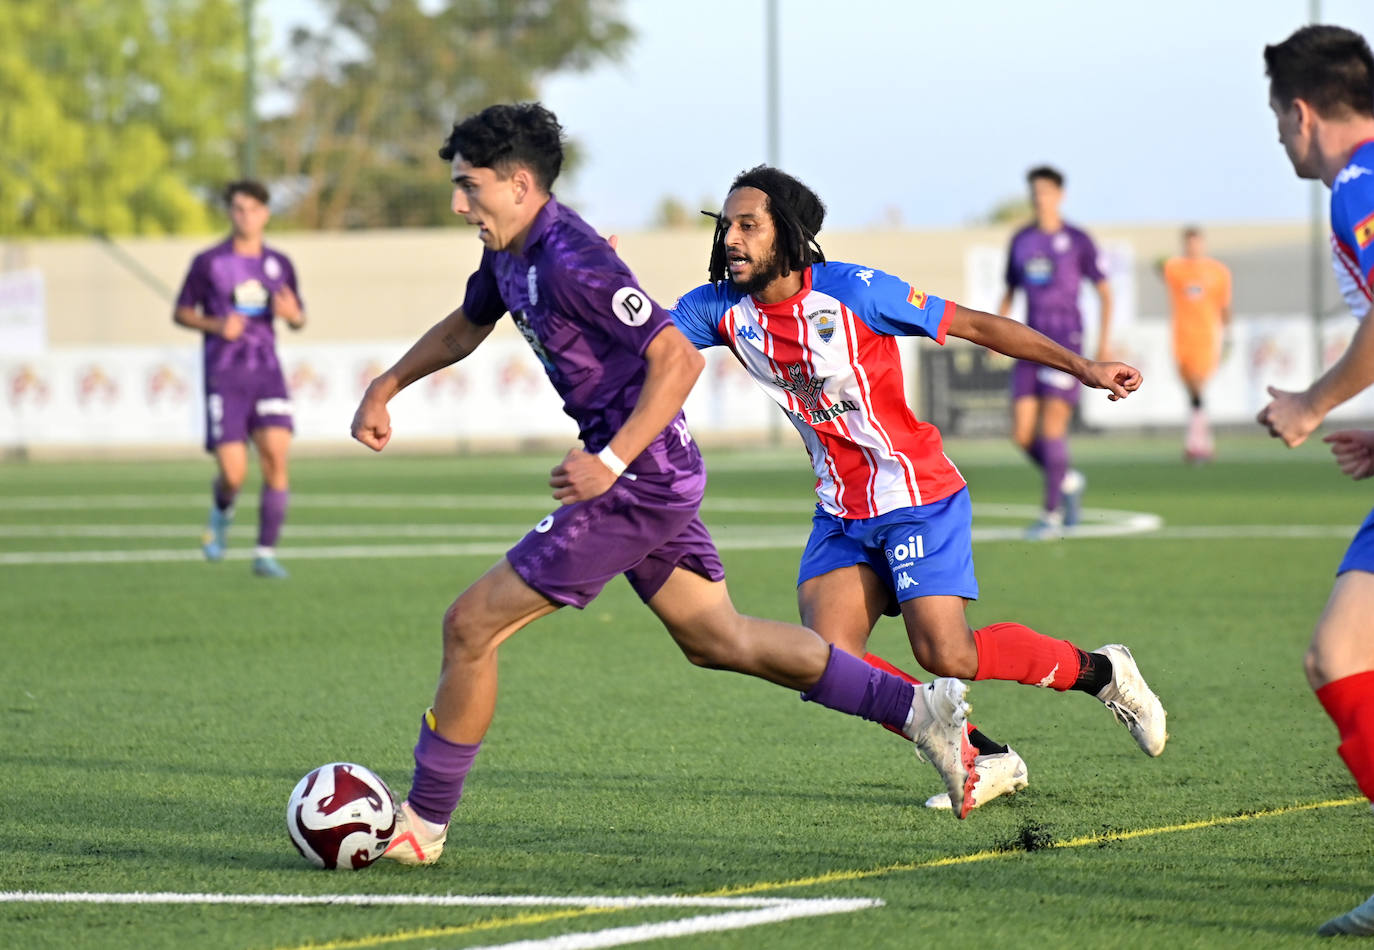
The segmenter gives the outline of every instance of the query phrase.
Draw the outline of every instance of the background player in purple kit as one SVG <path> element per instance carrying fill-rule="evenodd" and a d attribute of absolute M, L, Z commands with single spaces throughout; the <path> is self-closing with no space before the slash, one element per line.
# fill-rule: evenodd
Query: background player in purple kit
<path fill-rule="evenodd" d="M 261 183 L 244 180 L 227 185 L 224 195 L 232 230 L 231 236 L 193 259 L 175 305 L 174 321 L 204 334 L 203 358 L 206 404 L 206 449 L 214 454 L 218 468 L 209 520 L 202 546 L 206 559 L 219 562 L 224 556 L 235 500 L 246 476 L 248 438 L 256 445 L 263 478 L 259 511 L 259 528 L 253 569 L 260 577 L 285 578 L 288 574 L 276 559 L 275 548 L 286 513 L 289 495 L 288 454 L 293 428 L 290 398 L 276 352 L 274 322 L 277 317 L 297 331 L 306 321 L 294 267 L 287 256 L 263 243 L 263 234 L 270 216 L 268 191 Z"/>
<path fill-rule="evenodd" d="M 1281 43 L 1265 47 L 1264 58 L 1270 82 L 1270 106 L 1277 119 L 1279 138 L 1299 178 L 1320 180 L 1331 189 L 1332 259 L 1345 300 L 1360 322 L 1344 355 L 1304 391 L 1291 392 L 1269 387 L 1270 401 L 1257 420 L 1290 447 L 1301 444 L 1333 409 L 1374 384 L 1374 330 L 1369 315 L 1374 292 L 1374 54 L 1363 36 L 1342 27 L 1317 25 L 1301 28 Z M 1374 514 L 1373 510 L 1357 531 L 1338 568 L 1330 597 L 1314 629 L 1304 662 L 1308 683 L 1339 731 L 1339 753 L 1363 794 L 1374 804 Z M 1343 430 L 1326 436 L 1343 472 L 1358 478 L 1371 474 L 1370 433 Z M 1321 925 L 1318 934 L 1374 936 L 1374 896 L 1350 911 Z"/>
<path fill-rule="evenodd" d="M 1101 319 L 1096 361 L 1105 361 L 1111 314 L 1110 286 L 1099 264 L 1097 249 L 1087 233 L 1063 221 L 1060 214 L 1064 177 L 1057 169 L 1040 165 L 1027 174 L 1035 220 L 1013 236 L 1008 253 L 1006 291 L 997 312 L 1003 316 L 1010 314 L 1014 292 L 1019 289 L 1025 294 L 1028 325 L 1073 352 L 1082 354 L 1083 324 L 1077 300 L 1082 279 L 1091 280 L 1099 296 Z M 1027 532 L 1031 539 L 1051 538 L 1078 521 L 1085 477 L 1071 466 L 1068 439 L 1070 424 L 1082 387 L 1072 375 L 1028 361 L 1018 361 L 1013 369 L 1012 392 L 1013 440 L 1044 473 L 1043 515 Z"/>
<path fill-rule="evenodd" d="M 538 104 L 493 106 L 455 125 L 439 154 L 451 162 L 454 212 L 476 226 L 485 248 L 479 269 L 469 278 L 464 303 L 427 332 L 394 366 L 371 383 L 352 422 L 353 436 L 376 451 L 385 448 L 392 434 L 387 402 L 404 387 L 471 354 L 507 311 L 526 338 L 578 426 L 584 448 L 572 448 L 551 474 L 552 495 L 561 504 L 453 602 L 444 616 L 442 662 L 434 703 L 422 718 L 411 789 L 398 814 L 398 832 L 385 856 L 406 864 L 429 864 L 439 857 L 467 775 L 495 712 L 498 645 L 527 624 L 566 605 L 582 608 L 622 572 L 694 664 L 743 672 L 804 692 L 802 698 L 902 729 L 933 762 L 963 817 L 972 805 L 974 751 L 966 738 L 965 685 L 949 678 L 919 688 L 828 645 L 810 629 L 740 615 L 731 603 L 717 551 L 698 515 L 706 471 L 680 408 L 705 363 L 663 310 L 646 295 L 606 241 L 550 193 L 562 163 L 562 131 L 554 115 Z"/>

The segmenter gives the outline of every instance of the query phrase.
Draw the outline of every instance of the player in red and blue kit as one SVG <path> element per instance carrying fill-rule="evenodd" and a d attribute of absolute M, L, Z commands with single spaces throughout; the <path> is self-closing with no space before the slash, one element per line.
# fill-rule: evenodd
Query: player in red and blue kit
<path fill-rule="evenodd" d="M 1271 400 L 1257 420 L 1290 447 L 1303 443 L 1331 410 L 1374 384 L 1374 329 L 1368 316 L 1374 291 L 1374 54 L 1363 37 L 1342 27 L 1318 25 L 1301 28 L 1281 43 L 1265 47 L 1264 55 L 1280 140 L 1299 178 L 1322 180 L 1331 190 L 1332 253 L 1338 282 L 1359 325 L 1342 357 L 1302 393 L 1269 388 Z M 1304 664 L 1308 682 L 1340 733 L 1339 753 L 1363 794 L 1374 804 L 1374 510 L 1357 531 L 1340 565 L 1328 602 L 1315 627 Z M 1342 471 L 1358 479 L 1374 474 L 1374 432 L 1346 430 L 1326 435 Z M 1321 925 L 1320 935 L 1374 935 L 1374 896 L 1356 908 Z"/>
<path fill-rule="evenodd" d="M 455 126 L 439 154 L 451 163 L 454 211 L 478 227 L 485 250 L 460 307 L 431 329 L 392 368 L 371 383 L 353 420 L 353 436 L 379 452 L 392 437 L 387 402 L 404 387 L 473 353 L 507 311 L 528 342 L 579 428 L 582 447 L 571 449 L 549 479 L 559 506 L 449 606 L 443 622 L 443 657 L 434 703 L 421 720 L 412 785 L 398 817 L 398 832 L 385 856 L 406 864 L 431 864 L 443 850 L 449 822 L 495 710 L 498 646 L 523 626 L 564 606 L 583 608 L 618 574 L 623 574 L 694 664 L 751 674 L 804 693 L 802 698 L 902 730 L 933 763 L 964 817 L 972 806 L 974 750 L 966 738 L 965 684 L 947 678 L 919 688 L 831 647 L 811 629 L 739 615 L 731 603 L 718 553 L 698 514 L 707 475 L 680 408 L 705 363 L 659 306 L 650 299 L 608 243 L 549 191 L 562 163 L 562 130 L 553 114 L 538 104 L 492 106 Z"/>
<path fill-rule="evenodd" d="M 1096 360 L 1105 360 L 1111 315 L 1111 289 L 1099 263 L 1097 250 L 1088 233 L 1063 221 L 1059 209 L 1063 194 L 1064 176 L 1054 168 L 1043 166 L 1032 169 L 1027 176 L 1036 221 L 1017 232 L 1011 240 L 1006 271 L 1006 291 L 998 311 L 1003 316 L 1009 315 L 1015 290 L 1024 292 L 1028 325 L 1074 353 L 1082 353 L 1083 323 L 1077 300 L 1082 281 L 1091 281 L 1100 299 L 1100 331 Z M 1086 478 L 1071 466 L 1068 438 L 1070 424 L 1080 396 L 1080 382 L 1070 374 L 1023 359 L 1014 366 L 1012 382 L 1012 416 L 1013 440 L 1044 473 L 1043 515 L 1027 532 L 1029 539 L 1057 538 L 1063 528 L 1078 523 Z"/>
<path fill-rule="evenodd" d="M 674 321 L 696 347 L 726 346 L 794 424 L 810 454 L 818 500 L 797 580 L 801 621 L 837 646 L 887 670 L 895 668 L 865 652 L 871 631 L 882 613 L 902 615 L 916 661 L 935 676 L 1007 680 L 1094 695 L 1114 712 L 1149 756 L 1160 755 L 1166 742 L 1166 714 L 1125 646 L 1113 643 L 1090 653 L 1011 621 L 971 630 L 965 618 L 965 605 L 979 595 L 972 559 L 971 504 L 963 477 L 944 453 L 939 429 L 915 416 L 907 404 L 897 336 L 921 336 L 943 344 L 949 334 L 1055 370 L 1121 399 L 1140 385 L 1140 372 L 1122 363 L 1092 362 L 1013 320 L 960 307 L 876 269 L 825 260 L 814 238 L 823 223 L 824 205 L 802 182 L 776 169 L 761 165 L 735 178 L 718 219 L 707 284 L 683 295 L 673 309 Z M 970 738 L 979 747 L 977 804 L 1025 785 L 1025 766 L 1014 752 L 976 732 Z"/>
<path fill-rule="evenodd" d="M 198 255 L 192 262 L 175 305 L 174 321 L 203 334 L 203 366 L 206 406 L 206 450 L 214 454 L 218 468 L 209 520 L 201 549 L 208 561 L 223 559 L 236 499 L 247 473 L 247 440 L 251 437 L 257 449 L 263 477 L 259 511 L 259 530 L 252 570 L 261 577 L 284 578 L 288 574 L 276 559 L 275 548 L 286 514 L 289 498 L 288 453 L 293 429 L 290 397 L 275 348 L 275 319 L 281 319 L 296 331 L 305 325 L 305 315 L 294 267 L 288 257 L 262 241 L 270 215 L 268 190 L 258 182 L 244 180 L 227 185 L 224 196 L 233 230 L 229 238 Z"/>

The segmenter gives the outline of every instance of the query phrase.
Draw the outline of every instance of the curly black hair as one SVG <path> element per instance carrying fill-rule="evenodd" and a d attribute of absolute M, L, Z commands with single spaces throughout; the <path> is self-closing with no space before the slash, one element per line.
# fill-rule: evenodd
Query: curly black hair
<path fill-rule="evenodd" d="M 549 192 L 560 171 L 563 160 L 563 130 L 555 115 L 539 102 L 492 105 L 454 125 L 439 152 L 439 156 L 449 162 L 459 155 L 472 166 L 490 168 L 507 178 L 517 165 L 526 167 L 533 173 L 537 186 Z"/>
<path fill-rule="evenodd" d="M 746 187 L 757 188 L 767 196 L 767 208 L 772 218 L 776 233 L 776 249 L 782 264 L 784 276 L 815 263 L 825 263 L 825 255 L 815 239 L 824 222 L 826 207 L 816 193 L 798 179 L 776 168 L 766 165 L 759 165 L 739 174 L 730 186 L 730 192 Z M 710 281 L 717 282 L 725 280 L 727 273 L 724 237 L 727 229 L 723 219 L 716 215 L 716 226 L 708 268 Z"/>

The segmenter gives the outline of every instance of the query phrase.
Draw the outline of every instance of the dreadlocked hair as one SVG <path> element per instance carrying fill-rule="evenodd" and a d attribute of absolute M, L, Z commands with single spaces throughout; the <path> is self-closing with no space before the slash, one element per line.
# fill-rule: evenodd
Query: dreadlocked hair
<path fill-rule="evenodd" d="M 815 263 L 824 263 L 826 259 L 815 237 L 823 225 L 826 208 L 816 193 L 796 178 L 769 165 L 760 165 L 739 174 L 731 184 L 730 192 L 749 186 L 764 192 L 768 199 L 768 207 L 776 232 L 776 250 L 782 264 L 784 276 Z M 727 227 L 721 216 L 716 216 L 716 224 L 709 264 L 709 279 L 713 282 L 725 281 L 727 274 L 724 238 Z"/>

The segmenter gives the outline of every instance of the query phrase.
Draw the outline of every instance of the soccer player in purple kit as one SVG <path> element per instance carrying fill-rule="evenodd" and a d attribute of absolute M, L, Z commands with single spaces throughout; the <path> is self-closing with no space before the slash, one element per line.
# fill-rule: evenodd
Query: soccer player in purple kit
<path fill-rule="evenodd" d="M 1027 176 L 1035 220 L 1012 236 L 1006 271 L 1006 291 L 997 312 L 1006 317 L 1011 311 L 1014 292 L 1019 289 L 1025 294 L 1028 325 L 1075 353 L 1082 353 L 1083 324 L 1078 302 L 1080 283 L 1085 279 L 1093 283 L 1100 300 L 1100 328 L 1096 361 L 1106 360 L 1112 303 L 1109 283 L 1098 262 L 1098 252 L 1089 234 L 1065 222 L 1060 215 L 1064 175 L 1050 166 L 1032 168 Z M 1070 424 L 1081 393 L 1080 381 L 1066 373 L 1025 360 L 1015 363 L 1012 382 L 1012 412 L 1013 440 L 1044 473 L 1043 514 L 1027 531 L 1028 539 L 1058 538 L 1064 527 L 1078 523 L 1086 478 L 1071 466 L 1068 439 Z"/>
<path fill-rule="evenodd" d="M 746 673 L 801 692 L 804 699 L 902 729 L 936 768 L 963 818 L 972 804 L 974 750 L 966 738 L 965 684 L 951 678 L 918 687 L 828 645 L 809 628 L 739 615 L 731 602 L 717 551 L 698 514 L 706 471 L 680 408 L 705 362 L 639 284 L 608 243 L 550 193 L 562 163 L 562 130 L 554 115 L 538 103 L 492 106 L 454 126 L 439 154 L 451 163 L 454 211 L 476 227 L 485 247 L 479 269 L 469 278 L 464 303 L 428 331 L 396 364 L 371 383 L 352 422 L 353 437 L 379 452 L 392 438 L 388 401 L 408 385 L 471 354 L 507 311 L 530 345 L 578 426 L 583 447 L 570 449 L 548 482 L 560 507 L 544 518 L 499 561 L 458 596 L 444 615 L 442 660 L 434 703 L 421 719 L 413 777 L 387 857 L 405 864 L 427 864 L 439 859 L 464 783 L 495 712 L 498 645 L 527 624 L 564 606 L 585 607 L 613 577 L 622 573 L 694 664 Z"/>
<path fill-rule="evenodd" d="M 1337 26 L 1311 24 L 1263 50 L 1272 110 L 1276 115 L 1279 138 L 1299 179 L 1319 179 L 1331 189 L 1330 211 L 1333 264 L 1344 296 L 1359 324 L 1344 354 L 1302 393 L 1269 388 L 1270 402 L 1259 414 L 1258 421 L 1291 448 L 1303 443 L 1333 409 L 1374 384 L 1374 330 L 1369 315 L 1374 293 L 1374 53 L 1362 35 Z M 1316 623 L 1304 662 L 1308 683 L 1340 734 L 1339 753 L 1362 793 L 1374 804 L 1374 514 L 1372 510 L 1355 534 L 1339 566 L 1325 609 Z M 1341 471 L 1357 479 L 1371 475 L 1371 433 L 1347 430 L 1326 435 Z M 1374 936 L 1374 896 L 1320 926 L 1320 936 Z"/>
<path fill-rule="evenodd" d="M 206 405 L 206 450 L 214 454 L 218 467 L 209 519 L 201 548 L 208 561 L 219 561 L 224 557 L 235 501 L 247 474 L 247 439 L 254 441 L 262 472 L 257 545 L 252 568 L 259 577 L 282 578 L 289 576 L 275 556 L 275 548 L 286 514 L 289 496 L 288 455 L 293 428 L 290 398 L 276 352 L 274 324 L 278 317 L 294 330 L 302 329 L 306 320 L 294 267 L 287 256 L 264 243 L 263 234 L 270 216 L 268 189 L 254 180 L 232 181 L 224 191 L 232 235 L 194 258 L 175 304 L 174 322 L 203 333 L 203 359 Z"/>

